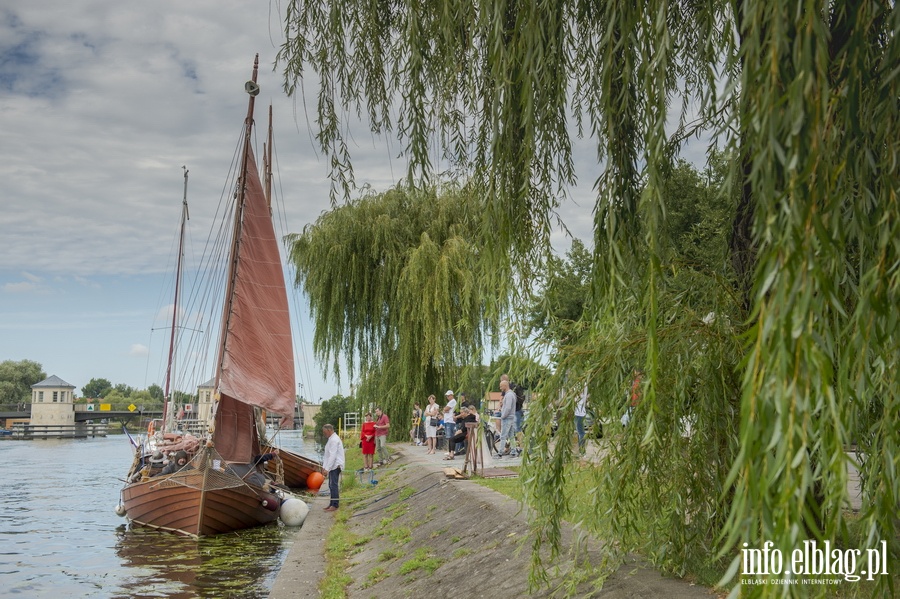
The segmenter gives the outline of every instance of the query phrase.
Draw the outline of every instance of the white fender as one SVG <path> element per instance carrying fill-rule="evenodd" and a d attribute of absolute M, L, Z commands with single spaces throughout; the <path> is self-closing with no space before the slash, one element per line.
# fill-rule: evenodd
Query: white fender
<path fill-rule="evenodd" d="M 282 522 L 287 526 L 295 527 L 303 524 L 309 512 L 309 507 L 305 502 L 292 496 L 288 496 L 281 505 L 279 516 Z"/>

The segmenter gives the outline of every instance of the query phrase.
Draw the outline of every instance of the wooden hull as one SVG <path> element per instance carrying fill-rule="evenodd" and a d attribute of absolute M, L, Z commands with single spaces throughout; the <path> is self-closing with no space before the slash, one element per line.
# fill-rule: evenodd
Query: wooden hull
<path fill-rule="evenodd" d="M 321 463 L 281 448 L 278 450 L 281 461 L 281 468 L 283 472 L 284 484 L 289 487 L 295 489 L 308 489 L 307 482 L 308 475 L 314 472 L 321 472 Z M 278 474 L 278 465 L 274 459 L 267 463 L 267 470 L 273 474 Z M 262 452 L 272 452 L 275 450 L 274 446 L 266 446 Z"/>
<path fill-rule="evenodd" d="M 263 500 L 278 502 L 278 498 L 253 485 L 246 484 L 236 475 L 204 467 L 197 469 L 189 467 L 174 474 L 156 477 L 126 485 L 122 492 L 123 502 L 128 519 L 134 524 L 151 527 L 194 537 L 215 535 L 253 527 L 269 523 L 278 518 L 278 510 L 271 511 L 262 505 Z"/>

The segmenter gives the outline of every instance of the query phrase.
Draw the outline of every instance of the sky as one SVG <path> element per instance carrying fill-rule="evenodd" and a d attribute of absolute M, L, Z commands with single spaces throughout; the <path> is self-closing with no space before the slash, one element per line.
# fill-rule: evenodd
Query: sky
<path fill-rule="evenodd" d="M 231 0 L 131 2 L 45 0 L 5 4 L 0 10 L 0 193 L 0 361 L 29 359 L 76 387 L 76 395 L 94 377 L 142 389 L 162 382 L 167 344 L 163 328 L 171 308 L 171 269 L 184 185 L 182 166 L 189 168 L 188 198 L 193 239 L 205 238 L 226 181 L 247 104 L 244 82 L 249 79 L 254 55 L 260 55 L 257 121 L 263 122 L 265 105 L 273 104 L 278 185 L 283 192 L 286 232 L 299 232 L 330 207 L 327 159 L 316 148 L 306 110 L 314 110 L 314 98 L 288 98 L 282 90 L 282 74 L 273 67 L 282 36 L 282 4 Z M 292 287 L 298 379 L 304 397 L 313 401 L 349 392 L 350 380 L 325 376 L 311 349 L 313 330 L 305 296 Z M 397 142 L 355 134 L 354 165 L 357 182 L 380 191 L 396 183 L 405 171 Z M 575 161 L 581 182 L 559 209 L 559 216 L 573 235 L 587 241 L 591 237 L 593 182 L 599 174 L 595 152 L 586 139 L 575 143 Z M 553 244 L 564 252 L 570 243 L 561 229 L 554 234 Z"/>

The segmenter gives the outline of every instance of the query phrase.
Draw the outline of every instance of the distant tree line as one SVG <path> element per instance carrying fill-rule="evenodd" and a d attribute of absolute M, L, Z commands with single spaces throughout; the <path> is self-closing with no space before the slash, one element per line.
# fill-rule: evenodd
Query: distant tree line
<path fill-rule="evenodd" d="M 15 361 L 7 360 L 0 363 L 0 404 L 17 404 L 23 402 L 30 402 L 31 394 L 31 386 L 47 378 L 41 364 L 30 360 Z"/>

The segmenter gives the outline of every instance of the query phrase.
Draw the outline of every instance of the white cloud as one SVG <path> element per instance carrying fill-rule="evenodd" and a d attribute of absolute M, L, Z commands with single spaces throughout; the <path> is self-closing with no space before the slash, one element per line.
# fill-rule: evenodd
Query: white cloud
<path fill-rule="evenodd" d="M 32 282 L 22 281 L 23 282 L 11 283 L 7 283 L 3 285 L 3 291 L 10 293 L 29 293 L 38 290 L 38 286 Z"/>
<path fill-rule="evenodd" d="M 289 230 L 298 231 L 329 208 L 328 160 L 317 154 L 307 120 L 315 100 L 314 79 L 305 82 L 309 98 L 288 98 L 282 93 L 281 73 L 273 71 L 274 58 L 281 40 L 282 25 L 277 3 L 270 11 L 235 0 L 197 0 L 188 4 L 167 0 L 151 3 L 111 3 L 100 0 L 85 0 L 75 3 L 49 0 L 41 3 L 15 3 L 0 22 L 0 45 L 9 55 L 0 72 L 0 128 L 5 134 L 0 151 L 0 176 L 4 180 L 6 209 L 0 216 L 0 235 L 5 240 L 0 269 L 87 277 L 165 272 L 179 216 L 183 187 L 182 164 L 189 168 L 188 196 L 193 227 L 204 240 L 211 227 L 247 107 L 242 85 L 249 77 L 255 52 L 260 54 L 259 82 L 263 91 L 257 99 L 257 120 L 261 125 L 269 102 L 274 105 L 277 163 Z M 407 174 L 397 141 L 372 136 L 364 124 L 349 123 L 350 143 L 357 182 L 381 191 Z M 575 160 L 589 164 L 581 184 L 559 211 L 576 237 L 590 238 L 595 149 L 586 141 Z"/>
<path fill-rule="evenodd" d="M 174 309 L 174 304 L 169 304 L 160 308 L 155 317 L 155 322 L 171 322 Z"/>
<path fill-rule="evenodd" d="M 0 153 L 0 175 L 5 182 L 4 201 L 9 203 L 0 220 L 5 249 L 0 258 L 0 269 L 87 276 L 163 272 L 170 250 L 169 243 L 179 217 L 183 183 L 181 165 L 191 170 L 188 194 L 192 214 L 204 236 L 211 226 L 246 110 L 245 80 L 249 78 L 255 52 L 261 53 L 259 108 L 273 101 L 280 160 L 291 179 L 282 182 L 292 230 L 297 230 L 328 206 L 325 164 L 316 158 L 307 136 L 295 132 L 292 101 L 282 94 L 280 76 L 271 70 L 281 29 L 278 14 L 252 8 L 239 1 L 160 2 L 149 4 L 116 4 L 87 0 L 79 3 L 21 4 L 6 9 L 7 18 L 0 20 L 0 38 L 8 59 L 0 71 L 0 127 L 5 133 Z"/>
<path fill-rule="evenodd" d="M 142 344 L 132 344 L 130 349 L 128 353 L 131 356 L 144 357 L 149 355 L 149 348 Z"/>
<path fill-rule="evenodd" d="M 102 287 L 97 282 L 90 279 L 86 277 L 76 275 L 71 278 L 76 282 L 76 283 L 84 287 L 98 289 Z"/>

